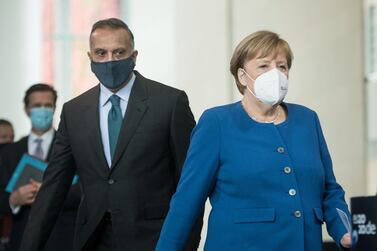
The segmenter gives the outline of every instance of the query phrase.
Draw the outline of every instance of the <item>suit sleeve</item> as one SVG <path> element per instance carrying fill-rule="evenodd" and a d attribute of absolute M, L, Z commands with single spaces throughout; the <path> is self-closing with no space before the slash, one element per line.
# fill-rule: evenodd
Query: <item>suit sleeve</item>
<path fill-rule="evenodd" d="M 183 90 L 177 98 L 173 111 L 171 119 L 170 130 L 170 147 L 174 157 L 175 167 L 174 173 L 176 184 L 178 183 L 181 172 L 182 167 L 186 157 L 187 150 L 189 146 L 191 132 L 195 125 L 195 121 L 193 115 L 189 106 L 189 102 L 187 96 Z"/>
<path fill-rule="evenodd" d="M 69 192 L 63 206 L 63 210 L 77 210 L 79 206 L 81 199 L 81 191 L 80 184 L 78 183 L 76 184 L 71 186 L 69 190 Z"/>
<path fill-rule="evenodd" d="M 347 233 L 347 230 L 338 213 L 337 209 L 341 210 L 347 215 L 349 223 L 351 224 L 351 219 L 349 210 L 344 198 L 345 193 L 341 186 L 337 182 L 334 174 L 332 162 L 330 154 L 328 150 L 326 142 L 321 128 L 319 120 L 316 114 L 315 118 L 317 130 L 317 134 L 318 134 L 321 152 L 321 157 L 325 170 L 325 186 L 324 195 L 322 199 L 322 205 L 324 213 L 324 216 L 328 232 L 332 237 L 341 249 L 340 241 L 343 235 Z"/>
<path fill-rule="evenodd" d="M 51 232 L 64 203 L 67 194 L 71 185 L 72 180 L 75 173 L 76 169 L 69 141 L 69 135 L 67 130 L 66 121 L 65 107 L 63 107 L 61 118 L 54 145 L 51 160 L 44 174 L 43 183 L 34 203 L 29 218 L 29 220 L 25 229 L 20 251 L 37 251 L 42 250 Z"/>
<path fill-rule="evenodd" d="M 219 165 L 220 143 L 220 130 L 216 115 L 212 112 L 205 112 L 196 127 L 193 131 L 190 145 L 177 190 L 172 199 L 169 212 L 163 226 L 156 250 L 159 251 L 178 251 L 183 249 L 192 227 L 198 217 L 202 211 L 206 200 L 214 185 Z"/>

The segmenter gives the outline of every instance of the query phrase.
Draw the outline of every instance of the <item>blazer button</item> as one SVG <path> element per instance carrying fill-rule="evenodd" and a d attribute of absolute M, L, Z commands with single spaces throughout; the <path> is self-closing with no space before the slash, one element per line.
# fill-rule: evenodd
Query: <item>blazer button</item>
<path fill-rule="evenodd" d="M 278 147 L 277 149 L 278 153 L 284 153 L 285 151 L 286 150 L 282 147 Z"/>
<path fill-rule="evenodd" d="M 111 179 L 109 179 L 108 182 L 109 185 L 111 185 L 115 183 L 115 180 Z"/>
<path fill-rule="evenodd" d="M 293 196 L 296 195 L 296 190 L 294 189 L 289 189 L 289 195 Z"/>
<path fill-rule="evenodd" d="M 300 211 L 298 210 L 294 212 L 294 215 L 296 218 L 300 218 L 302 215 Z"/>
<path fill-rule="evenodd" d="M 287 166 L 288 167 L 284 167 L 284 172 L 287 174 L 291 173 L 292 169 L 291 171 L 291 168 Z"/>

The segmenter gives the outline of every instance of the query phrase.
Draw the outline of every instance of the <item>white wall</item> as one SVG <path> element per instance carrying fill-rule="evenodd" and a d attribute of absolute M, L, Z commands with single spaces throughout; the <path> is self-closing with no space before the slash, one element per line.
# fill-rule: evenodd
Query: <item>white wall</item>
<path fill-rule="evenodd" d="M 159 1 L 137 0 L 127 0 L 124 9 L 125 14 L 124 18 L 128 23 L 135 36 L 136 48 L 139 52 L 136 68 L 145 76 L 186 91 L 190 98 L 191 105 L 194 115 L 198 118 L 205 108 L 229 102 L 232 98 L 231 87 L 229 83 L 228 62 L 230 45 L 228 11 L 228 0 L 214 0 L 204 1 L 196 0 L 186 1 L 164 0 Z"/>
<path fill-rule="evenodd" d="M 39 5 L 39 1 L 4 0 L 0 2 L 0 27 L 3 32 L 0 41 L 0 48 L 2 48 L 2 60 L 0 64 L 1 69 L 0 80 L 0 117 L 10 119 L 15 128 L 16 140 L 29 132 L 30 126 L 29 122 L 23 110 L 23 99 L 24 93 L 28 86 L 40 80 L 40 41 L 38 35 L 40 31 L 38 22 L 41 18 Z"/>
<path fill-rule="evenodd" d="M 124 19 L 128 24 L 134 35 L 135 39 L 135 49 L 139 52 L 135 69 L 146 77 L 173 86 L 177 86 L 176 81 L 176 73 L 175 69 L 176 65 L 175 59 L 176 51 L 175 35 L 176 23 L 175 0 L 150 1 L 146 0 L 127 0 L 124 4 Z"/>
<path fill-rule="evenodd" d="M 230 30 L 230 9 L 229 1 L 225 0 L 209 0 L 205 1 L 197 0 L 192 0 L 188 1 L 177 1 L 177 25 L 176 42 L 177 46 L 176 63 L 177 84 L 188 93 L 194 113 L 198 119 L 204 110 L 210 107 L 230 102 L 232 98 L 232 85 L 230 82 L 229 63 L 231 43 L 229 34 Z"/>

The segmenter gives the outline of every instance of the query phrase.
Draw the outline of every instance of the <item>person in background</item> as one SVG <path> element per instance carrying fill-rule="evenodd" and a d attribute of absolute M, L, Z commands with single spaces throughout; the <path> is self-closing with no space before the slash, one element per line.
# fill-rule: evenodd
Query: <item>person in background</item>
<path fill-rule="evenodd" d="M 290 46 L 274 32 L 260 31 L 249 35 L 239 43 L 234 52 L 230 63 L 230 69 L 239 91 L 243 96 L 241 101 L 213 108 L 204 112 L 193 132 L 190 145 L 178 188 L 171 201 L 169 212 L 164 223 L 156 251 L 181 251 L 193 224 L 200 213 L 208 196 L 213 207 L 209 218 L 205 250 L 211 251 L 248 250 L 278 251 L 317 251 L 322 250 L 322 224 L 326 222 L 328 231 L 341 249 L 351 247 L 351 238 L 342 219 L 350 222 L 350 215 L 342 187 L 336 181 L 330 156 L 317 114 L 312 110 L 301 105 L 283 102 L 288 90 L 288 80 L 293 58 Z"/>
<path fill-rule="evenodd" d="M 9 235 L 11 227 L 11 215 L 8 213 L 4 214 L 0 214 L 0 250 L 3 251 L 8 243 L 9 241 Z M 0 119 L 0 150 L 5 146 L 14 141 L 14 131 L 13 126 L 10 121 L 4 119 Z M 0 167 L 1 165 L 1 157 L 0 159 Z"/>
<path fill-rule="evenodd" d="M 168 210 L 170 198 L 175 191 L 180 175 L 183 162 L 185 158 L 191 131 L 195 123 L 185 92 L 162 84 L 146 78 L 134 69 L 138 52 L 135 48 L 134 37 L 128 26 L 121 20 L 113 18 L 98 21 L 93 25 L 90 36 L 90 50 L 88 54 L 92 70 L 101 83 L 65 104 L 63 108 L 52 159 L 45 173 L 44 181 L 34 204 L 22 243 L 21 251 L 39 251 L 43 247 L 64 200 L 74 173 L 77 171 L 82 186 L 83 196 L 78 214 L 78 224 L 76 229 L 74 250 L 107 251 L 154 251 L 163 222 Z M 198 220 L 186 245 L 186 250 L 194 251 L 198 249 L 202 220 Z"/>
<path fill-rule="evenodd" d="M 0 154 L 1 159 L 0 174 L 0 212 L 3 214 L 10 212 L 12 213 L 12 224 L 9 243 L 7 247 L 8 251 L 18 251 L 29 215 L 32 206 L 40 188 L 41 183 L 31 180 L 29 184 L 20 187 L 11 193 L 7 193 L 5 189 L 18 163 L 24 154 L 28 154 L 47 162 L 50 160 L 52 146 L 55 139 L 55 131 L 53 127 L 53 117 L 56 105 L 57 93 L 51 86 L 43 83 L 39 83 L 31 86 L 25 93 L 24 102 L 25 111 L 31 122 L 31 130 L 29 135 L 23 138 L 18 141 L 3 148 Z M 45 251 L 72 250 L 74 229 L 77 210 L 80 200 L 80 190 L 77 183 L 70 190 L 70 195 L 67 199 L 64 207 L 57 223 L 51 231 L 51 235 L 46 246 Z"/>
<path fill-rule="evenodd" d="M 12 125 L 10 121 L 4 119 L 0 119 L 0 150 L 5 144 L 10 143 L 12 143 L 14 140 L 14 130 Z"/>

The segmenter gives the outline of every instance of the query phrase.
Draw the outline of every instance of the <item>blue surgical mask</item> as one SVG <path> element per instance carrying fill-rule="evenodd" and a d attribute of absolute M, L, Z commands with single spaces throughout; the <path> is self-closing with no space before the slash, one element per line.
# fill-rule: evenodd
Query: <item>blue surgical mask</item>
<path fill-rule="evenodd" d="M 91 61 L 91 69 L 98 79 L 103 85 L 109 89 L 115 89 L 119 88 L 122 84 L 126 82 L 133 70 L 135 65 L 132 55 L 131 57 L 122 60 L 103 62 L 97 62 Z"/>
<path fill-rule="evenodd" d="M 50 128 L 52 124 L 53 118 L 54 109 L 53 108 L 43 107 L 35 107 L 30 110 L 30 117 L 32 125 L 32 127 L 38 130 L 43 131 L 44 131 Z"/>

